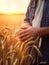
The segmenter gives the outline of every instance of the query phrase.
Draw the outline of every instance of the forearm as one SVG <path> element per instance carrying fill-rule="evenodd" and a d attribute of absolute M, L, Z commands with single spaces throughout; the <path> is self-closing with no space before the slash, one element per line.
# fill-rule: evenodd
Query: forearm
<path fill-rule="evenodd" d="M 49 36 L 49 27 L 43 27 L 39 29 L 38 34 L 40 36 Z"/>

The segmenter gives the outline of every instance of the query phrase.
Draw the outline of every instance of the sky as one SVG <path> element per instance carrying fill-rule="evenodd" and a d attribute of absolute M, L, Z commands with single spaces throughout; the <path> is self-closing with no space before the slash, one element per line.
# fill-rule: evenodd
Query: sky
<path fill-rule="evenodd" d="M 30 1 L 31 0 L 0 0 L 0 12 L 7 12 L 11 13 L 18 12 L 24 12 L 22 13 L 26 12 L 28 5 Z"/>

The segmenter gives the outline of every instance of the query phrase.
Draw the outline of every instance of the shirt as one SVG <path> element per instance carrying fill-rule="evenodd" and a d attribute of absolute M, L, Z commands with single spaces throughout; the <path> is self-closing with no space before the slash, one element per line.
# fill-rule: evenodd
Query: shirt
<path fill-rule="evenodd" d="M 32 22 L 32 26 L 35 27 L 40 27 L 42 17 L 43 13 L 43 9 L 45 0 L 38 0 L 38 1 L 35 13 L 34 18 Z"/>
<path fill-rule="evenodd" d="M 49 36 L 43 36 L 42 39 L 42 44 L 40 49 L 42 53 L 43 56 L 41 57 L 43 58 L 39 58 L 39 62 L 42 61 L 44 61 L 49 62 Z M 28 21 L 32 26 L 32 21 L 34 18 L 36 8 L 37 2 L 37 0 L 30 0 L 30 3 L 27 9 L 26 16 L 24 20 L 25 22 Z M 49 27 L 49 0 L 45 0 L 43 11 L 43 14 L 41 22 L 40 27 Z"/>

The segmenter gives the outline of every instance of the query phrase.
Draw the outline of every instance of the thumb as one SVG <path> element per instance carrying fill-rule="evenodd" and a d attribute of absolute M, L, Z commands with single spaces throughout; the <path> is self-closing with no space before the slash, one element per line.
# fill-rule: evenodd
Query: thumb
<path fill-rule="evenodd" d="M 22 24 L 20 28 L 22 29 L 26 29 L 30 26 L 26 24 Z"/>

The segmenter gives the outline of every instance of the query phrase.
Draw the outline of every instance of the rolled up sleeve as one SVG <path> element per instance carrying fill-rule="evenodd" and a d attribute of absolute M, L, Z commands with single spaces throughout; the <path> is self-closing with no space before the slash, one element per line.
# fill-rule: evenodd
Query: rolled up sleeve
<path fill-rule="evenodd" d="M 29 22 L 32 26 L 32 21 L 34 17 L 35 9 L 35 0 L 30 0 L 29 6 L 28 6 L 26 14 L 24 20 L 24 22 Z"/>

